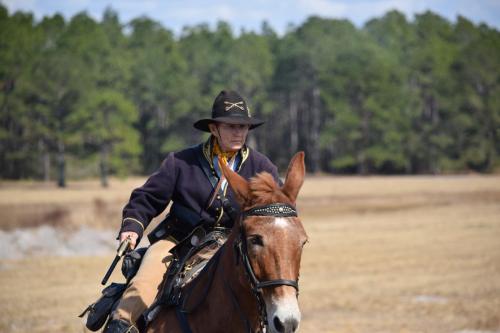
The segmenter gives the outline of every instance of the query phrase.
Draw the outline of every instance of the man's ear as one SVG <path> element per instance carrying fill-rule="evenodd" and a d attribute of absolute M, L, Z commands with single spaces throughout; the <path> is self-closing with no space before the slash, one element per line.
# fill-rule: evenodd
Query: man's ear
<path fill-rule="evenodd" d="M 225 163 L 221 163 L 219 159 L 219 166 L 224 176 L 227 180 L 229 184 L 236 196 L 236 198 L 242 209 L 242 210 L 249 205 L 250 201 L 250 191 L 249 182 L 238 174 L 230 169 Z"/>
<path fill-rule="evenodd" d="M 305 155 L 302 151 L 294 155 L 289 165 L 286 177 L 285 183 L 282 188 L 282 190 L 287 197 L 295 204 L 299 192 L 304 180 L 305 174 L 305 165 L 304 161 Z"/>
<path fill-rule="evenodd" d="M 208 126 L 209 129 L 211 134 L 216 137 L 218 137 L 217 125 L 214 123 L 209 123 Z"/>

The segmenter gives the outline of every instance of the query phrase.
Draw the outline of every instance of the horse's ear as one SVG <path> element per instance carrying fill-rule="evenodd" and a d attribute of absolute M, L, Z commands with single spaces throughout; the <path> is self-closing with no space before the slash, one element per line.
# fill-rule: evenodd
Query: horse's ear
<path fill-rule="evenodd" d="M 226 164 L 219 161 L 219 166 L 222 171 L 222 173 L 227 180 L 229 184 L 236 196 L 238 202 L 243 209 L 246 205 L 250 200 L 250 189 L 249 182 L 238 174 L 230 169 Z"/>
<path fill-rule="evenodd" d="M 282 188 L 282 190 L 287 197 L 294 203 L 295 203 L 300 189 L 303 183 L 305 175 L 305 166 L 304 159 L 305 155 L 303 151 L 296 153 L 290 162 L 287 172 L 285 182 Z"/>

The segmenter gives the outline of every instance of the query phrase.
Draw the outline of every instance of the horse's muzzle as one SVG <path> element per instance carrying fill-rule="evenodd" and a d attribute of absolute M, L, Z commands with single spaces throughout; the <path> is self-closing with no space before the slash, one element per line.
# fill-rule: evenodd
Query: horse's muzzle
<path fill-rule="evenodd" d="M 266 302 L 267 313 L 268 317 L 268 332 L 273 333 L 293 333 L 297 331 L 301 319 L 301 315 L 296 297 L 286 297 L 278 300 L 274 300 L 271 302 Z"/>

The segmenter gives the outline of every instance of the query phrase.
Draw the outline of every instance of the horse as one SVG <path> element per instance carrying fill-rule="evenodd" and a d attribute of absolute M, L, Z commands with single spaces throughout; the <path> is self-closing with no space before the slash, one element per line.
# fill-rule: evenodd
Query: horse
<path fill-rule="evenodd" d="M 154 320 L 148 324 L 147 332 L 193 333 L 200 332 L 245 332 L 292 333 L 297 331 L 301 317 L 298 302 L 298 281 L 302 249 L 307 240 L 307 235 L 297 214 L 295 206 L 297 197 L 305 176 L 304 153 L 299 151 L 290 161 L 284 184 L 280 187 L 269 173 L 260 173 L 248 181 L 221 163 L 221 169 L 241 208 L 239 220 L 235 222 L 225 243 L 214 255 L 197 278 L 185 287 L 183 298 L 177 307 L 161 307 Z"/>

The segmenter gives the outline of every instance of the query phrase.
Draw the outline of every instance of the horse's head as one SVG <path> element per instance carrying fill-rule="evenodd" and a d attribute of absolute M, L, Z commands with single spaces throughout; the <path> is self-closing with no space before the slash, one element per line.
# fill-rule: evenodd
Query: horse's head
<path fill-rule="evenodd" d="M 239 239 L 236 243 L 237 255 L 245 267 L 247 275 L 259 301 L 265 304 L 265 312 L 268 324 L 268 332 L 290 333 L 296 331 L 300 321 L 300 312 L 297 299 L 298 293 L 298 281 L 302 249 L 307 240 L 307 236 L 295 209 L 295 204 L 298 193 L 303 183 L 305 173 L 304 158 L 304 152 L 299 152 L 293 158 L 289 166 L 284 185 L 280 188 L 269 173 L 262 173 L 248 181 L 225 166 L 221 165 L 223 172 L 235 194 L 242 210 L 241 219 L 236 226 Z"/>

